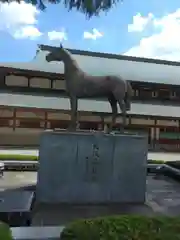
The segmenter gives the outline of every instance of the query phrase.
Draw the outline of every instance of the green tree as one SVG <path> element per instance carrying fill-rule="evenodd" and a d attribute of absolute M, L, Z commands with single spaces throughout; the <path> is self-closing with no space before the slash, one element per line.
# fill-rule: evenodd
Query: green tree
<path fill-rule="evenodd" d="M 117 2 L 121 2 L 123 0 L 64 0 L 63 3 L 66 9 L 67 8 L 70 12 L 70 10 L 75 9 L 85 14 L 87 17 L 98 16 L 100 12 L 106 12 L 112 8 Z M 24 2 L 28 2 L 36 6 L 40 9 L 43 10 L 46 8 L 46 3 L 57 4 L 63 1 L 59 0 L 27 0 Z M 9 3 L 13 1 L 15 1 L 19 3 L 21 3 L 22 0 L 0 0 L 1 3 Z"/>

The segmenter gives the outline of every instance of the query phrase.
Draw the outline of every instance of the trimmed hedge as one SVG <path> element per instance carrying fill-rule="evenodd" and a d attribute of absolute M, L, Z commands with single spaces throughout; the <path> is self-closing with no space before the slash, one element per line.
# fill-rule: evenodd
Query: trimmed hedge
<path fill-rule="evenodd" d="M 141 216 L 125 215 L 123 216 L 115 216 L 76 221 L 68 225 L 63 231 L 60 238 L 62 240 L 123 240 L 168 240 L 173 239 L 171 240 L 176 240 L 180 239 L 180 217 L 149 217 Z"/>
<path fill-rule="evenodd" d="M 11 231 L 8 225 L 4 223 L 0 222 L 0 240 L 12 240 L 13 239 L 12 236 Z"/>
<path fill-rule="evenodd" d="M 38 161 L 38 156 L 31 155 L 27 155 L 11 154 L 0 154 L 0 160 L 5 160 L 3 161 L 8 160 L 15 160 L 22 161 L 20 160 L 25 161 Z"/>

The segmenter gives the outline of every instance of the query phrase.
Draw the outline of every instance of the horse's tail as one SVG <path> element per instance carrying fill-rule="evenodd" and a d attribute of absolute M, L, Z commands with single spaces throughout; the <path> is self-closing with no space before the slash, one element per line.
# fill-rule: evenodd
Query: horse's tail
<path fill-rule="evenodd" d="M 131 101 L 133 94 L 133 90 L 129 81 L 126 81 L 126 89 L 125 100 L 124 98 L 126 106 L 126 110 L 129 111 L 131 108 Z"/>

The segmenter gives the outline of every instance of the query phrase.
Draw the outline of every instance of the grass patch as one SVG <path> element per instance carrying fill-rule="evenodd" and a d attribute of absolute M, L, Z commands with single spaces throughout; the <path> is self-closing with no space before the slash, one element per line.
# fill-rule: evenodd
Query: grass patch
<path fill-rule="evenodd" d="M 28 155 L 12 154 L 0 154 L 0 160 L 10 160 L 25 161 L 38 161 L 38 156 L 32 155 Z M 162 164 L 165 162 L 161 160 L 148 160 L 148 163 L 158 164 Z"/>
<path fill-rule="evenodd" d="M 105 240 L 161 240 L 180 239 L 180 217 L 150 217 L 127 215 L 122 216 L 115 216 L 77 221 L 70 224 L 64 229 L 61 235 L 61 240 Z"/>
<path fill-rule="evenodd" d="M 8 160 L 12 160 L 25 161 L 23 160 L 30 161 L 38 161 L 38 156 L 31 155 L 27 155 L 11 154 L 0 154 L 0 160 L 5 160 L 3 161 Z"/>
<path fill-rule="evenodd" d="M 164 164 L 165 162 L 166 161 L 160 160 L 148 160 L 148 164 Z"/>

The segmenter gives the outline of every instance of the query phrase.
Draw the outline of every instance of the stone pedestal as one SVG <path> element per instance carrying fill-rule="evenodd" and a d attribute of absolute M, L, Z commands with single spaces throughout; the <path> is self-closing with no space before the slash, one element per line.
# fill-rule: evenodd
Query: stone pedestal
<path fill-rule="evenodd" d="M 145 136 L 129 135 L 112 135 L 99 132 L 46 132 L 42 134 L 40 141 L 40 153 L 39 157 L 40 164 L 38 173 L 37 194 L 37 202 L 55 204 L 61 203 L 72 204 L 97 204 L 132 203 L 142 203 L 145 201 L 146 183 L 146 167 L 148 147 L 147 139 Z"/>

